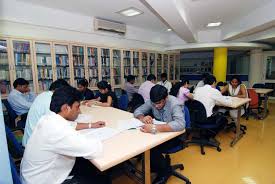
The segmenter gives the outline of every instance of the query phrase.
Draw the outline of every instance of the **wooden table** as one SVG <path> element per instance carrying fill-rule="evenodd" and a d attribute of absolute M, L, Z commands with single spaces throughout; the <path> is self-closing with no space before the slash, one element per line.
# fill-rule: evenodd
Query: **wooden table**
<path fill-rule="evenodd" d="M 177 132 L 158 133 L 154 135 L 148 133 L 144 133 L 139 130 L 133 129 L 135 130 L 129 130 L 122 132 L 114 137 L 103 142 L 103 154 L 102 156 L 92 160 L 90 160 L 100 171 L 104 171 L 114 166 L 138 155 L 144 152 L 144 184 L 151 184 L 150 159 L 150 149 L 182 134 L 185 131 Z M 133 114 L 128 112 L 117 109 L 110 107 L 91 107 L 81 106 L 82 113 L 87 113 L 91 114 L 94 118 L 94 120 L 102 120 L 106 122 L 106 127 L 116 128 L 117 120 L 125 120 L 133 118 Z"/>
<path fill-rule="evenodd" d="M 241 112 L 242 106 L 250 101 L 252 99 L 247 98 L 229 97 L 232 98 L 232 104 L 228 106 L 225 106 L 233 109 L 237 109 L 238 110 L 236 126 L 236 133 L 234 138 L 230 144 L 232 146 L 233 146 L 242 138 L 243 134 L 244 133 L 240 130 L 240 126 L 241 122 L 240 123 L 241 116 Z"/>
<path fill-rule="evenodd" d="M 268 113 L 267 114 L 268 109 L 267 111 L 268 100 L 268 96 L 267 94 L 273 91 L 273 89 L 259 88 L 253 88 L 256 92 L 257 94 L 264 95 L 264 113 L 262 119 L 266 118 Z"/>

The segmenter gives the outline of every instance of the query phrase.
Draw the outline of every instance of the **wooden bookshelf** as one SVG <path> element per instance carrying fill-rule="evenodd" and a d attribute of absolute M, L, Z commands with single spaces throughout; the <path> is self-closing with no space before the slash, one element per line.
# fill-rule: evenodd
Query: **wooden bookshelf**
<path fill-rule="evenodd" d="M 157 76 L 157 81 L 160 81 L 161 80 L 161 76 L 160 78 L 162 71 L 163 73 L 163 66 L 162 68 L 163 64 L 163 55 L 159 53 L 157 53 L 157 61 L 156 59 L 157 63 L 157 74 L 156 78 Z"/>
<path fill-rule="evenodd" d="M 113 78 L 112 82 L 112 86 L 116 87 L 121 86 L 122 82 L 122 71 L 121 73 L 122 63 L 121 50 L 117 49 L 113 49 L 112 52 L 112 77 L 113 75 L 112 80 Z"/>
<path fill-rule="evenodd" d="M 140 79 L 139 77 L 140 71 L 139 67 L 140 69 L 139 64 L 140 66 L 139 59 L 139 52 L 137 51 L 133 51 L 133 65 L 132 63 L 133 68 L 132 66 L 133 70 L 132 75 L 136 77 L 136 84 L 140 84 Z"/>
<path fill-rule="evenodd" d="M 111 65 L 110 58 L 110 49 L 102 48 L 101 49 L 101 80 L 104 80 L 110 83 L 111 83 L 111 73 L 110 66 L 111 68 L 110 63 Z"/>
<path fill-rule="evenodd" d="M 89 83 L 89 87 L 91 88 L 95 88 L 99 79 L 99 68 L 98 55 L 98 48 L 94 47 L 87 47 L 87 59 L 88 63 L 87 65 L 88 69 L 86 70 L 89 72 L 86 72 L 88 77 L 87 76 Z"/>
<path fill-rule="evenodd" d="M 149 53 L 149 69 L 150 73 L 148 74 L 152 74 L 156 75 L 156 54 L 154 53 Z"/>
<path fill-rule="evenodd" d="M 11 68 L 9 62 L 9 58 L 8 49 L 4 49 L 0 49 L 0 89 L 2 96 L 9 94 L 9 93 L 11 90 L 11 82 L 10 78 L 11 78 L 10 74 Z M 0 45 L 5 47 L 7 48 L 8 46 L 7 40 L 1 39 L 0 40 Z"/>
<path fill-rule="evenodd" d="M 146 52 L 141 52 L 141 76 L 142 74 L 141 79 L 141 83 L 145 82 L 149 73 L 149 69 L 148 71 L 149 65 L 149 60 L 148 53 Z"/>
<path fill-rule="evenodd" d="M 169 77 L 167 78 L 171 81 L 174 81 L 175 79 L 175 55 L 171 54 L 169 54 L 169 70 L 168 75 Z"/>
<path fill-rule="evenodd" d="M 72 55 L 73 71 L 74 79 L 73 83 L 75 87 L 77 87 L 77 83 L 82 79 L 85 78 L 85 59 L 84 50 L 84 46 L 74 45 L 72 45 Z"/>

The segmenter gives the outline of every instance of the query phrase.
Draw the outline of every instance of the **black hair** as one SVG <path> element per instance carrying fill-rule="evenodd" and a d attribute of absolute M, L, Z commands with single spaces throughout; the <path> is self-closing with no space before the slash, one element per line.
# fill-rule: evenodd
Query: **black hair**
<path fill-rule="evenodd" d="M 238 81 L 239 85 L 242 83 L 241 79 L 236 75 L 234 75 L 231 77 L 230 84 L 232 80 L 235 79 Z"/>
<path fill-rule="evenodd" d="M 127 78 L 127 82 L 129 82 L 135 80 L 135 76 L 132 75 L 128 75 Z"/>
<path fill-rule="evenodd" d="M 217 86 L 224 86 L 224 82 L 221 81 L 217 83 Z"/>
<path fill-rule="evenodd" d="M 177 97 L 178 93 L 180 89 L 184 84 L 183 82 L 177 82 L 176 84 L 172 86 L 170 93 L 170 95 Z"/>
<path fill-rule="evenodd" d="M 166 78 L 167 80 L 167 73 L 162 73 L 161 76 L 161 78 Z"/>
<path fill-rule="evenodd" d="M 51 91 L 55 90 L 61 87 L 68 86 L 70 86 L 66 80 L 62 79 L 58 79 L 52 83 L 49 88 L 50 92 Z"/>
<path fill-rule="evenodd" d="M 202 75 L 202 79 L 204 79 L 211 74 L 207 73 L 203 73 Z"/>
<path fill-rule="evenodd" d="M 159 85 L 155 85 L 155 86 L 151 88 L 150 95 L 150 100 L 154 103 L 161 101 L 161 100 L 166 98 L 168 95 L 168 90 L 163 86 Z"/>
<path fill-rule="evenodd" d="M 112 91 L 111 85 L 106 81 L 102 81 L 104 80 L 101 81 L 97 83 L 97 87 L 100 89 L 106 89 L 106 88 L 110 91 Z"/>
<path fill-rule="evenodd" d="M 88 81 L 87 80 L 83 78 L 84 79 L 80 79 L 77 84 L 85 87 L 88 87 Z"/>
<path fill-rule="evenodd" d="M 147 81 L 149 81 L 156 80 L 156 76 L 153 74 L 149 74 L 147 77 Z"/>
<path fill-rule="evenodd" d="M 70 86 L 65 86 L 63 87 L 57 88 L 54 92 L 52 97 L 51 100 L 50 106 L 50 110 L 56 113 L 62 112 L 61 111 L 61 107 L 65 104 L 69 104 L 67 105 L 72 106 L 72 104 L 76 102 L 80 102 L 82 98 L 82 96 L 80 92 L 77 89 Z"/>
<path fill-rule="evenodd" d="M 23 78 L 17 78 L 13 83 L 13 87 L 15 88 L 19 85 L 29 85 L 29 82 Z"/>
<path fill-rule="evenodd" d="M 216 80 L 215 76 L 211 75 L 208 75 L 204 80 L 204 84 L 207 85 L 205 84 L 211 85 L 216 82 Z"/>

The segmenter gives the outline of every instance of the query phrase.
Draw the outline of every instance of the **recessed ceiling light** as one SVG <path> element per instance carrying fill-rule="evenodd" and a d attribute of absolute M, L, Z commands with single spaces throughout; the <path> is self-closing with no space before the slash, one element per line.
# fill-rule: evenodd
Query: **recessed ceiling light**
<path fill-rule="evenodd" d="M 137 9 L 138 8 L 131 7 L 126 9 L 125 9 L 118 12 L 116 13 L 118 13 L 125 16 L 130 17 L 139 15 L 143 13 L 142 11 Z"/>
<path fill-rule="evenodd" d="M 168 28 L 170 29 L 167 29 L 168 32 L 172 31 L 172 29 Z"/>
<path fill-rule="evenodd" d="M 211 22 L 213 23 L 209 23 L 208 22 L 207 27 L 217 27 L 221 25 L 223 23 L 219 22 Z"/>

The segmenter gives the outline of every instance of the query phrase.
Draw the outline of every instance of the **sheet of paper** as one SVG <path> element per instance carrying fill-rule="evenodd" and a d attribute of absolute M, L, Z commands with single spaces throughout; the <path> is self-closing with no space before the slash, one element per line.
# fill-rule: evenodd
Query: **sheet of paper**
<path fill-rule="evenodd" d="M 79 114 L 76 120 L 74 121 L 81 123 L 88 123 L 92 122 L 93 118 L 93 116 L 89 114 Z"/>
<path fill-rule="evenodd" d="M 102 127 L 104 128 L 87 129 L 82 130 L 78 131 L 83 135 L 85 136 L 89 139 L 97 139 L 103 141 L 111 138 L 120 133 L 121 132 L 117 130 L 109 127 Z"/>
<path fill-rule="evenodd" d="M 165 122 L 159 121 L 155 119 L 153 119 L 153 124 L 158 125 L 168 124 Z"/>
<path fill-rule="evenodd" d="M 145 124 L 143 123 L 139 120 L 135 118 L 130 118 L 132 119 L 124 120 L 119 120 L 117 123 L 117 128 L 119 131 L 123 131 L 135 128 L 141 127 L 141 126 Z"/>

